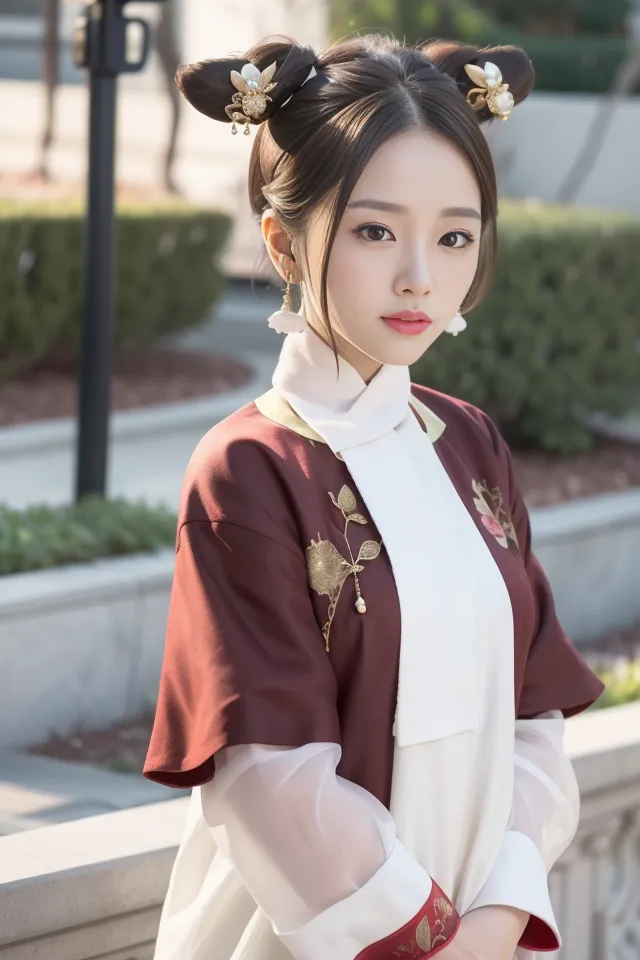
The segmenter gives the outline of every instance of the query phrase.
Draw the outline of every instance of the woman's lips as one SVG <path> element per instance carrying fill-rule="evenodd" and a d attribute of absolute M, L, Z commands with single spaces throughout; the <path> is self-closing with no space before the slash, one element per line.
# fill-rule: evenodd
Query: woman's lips
<path fill-rule="evenodd" d="M 432 323 L 431 319 L 425 314 L 421 312 L 407 311 L 402 311 L 394 315 L 382 317 L 383 321 L 390 327 L 398 332 L 409 335 L 418 335 L 427 329 Z"/>

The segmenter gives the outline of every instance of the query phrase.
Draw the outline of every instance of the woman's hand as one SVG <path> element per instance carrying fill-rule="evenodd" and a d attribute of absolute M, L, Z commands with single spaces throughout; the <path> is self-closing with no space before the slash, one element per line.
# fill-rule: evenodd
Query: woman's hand
<path fill-rule="evenodd" d="M 463 916 L 456 937 L 438 954 L 438 960 L 513 960 L 517 945 L 529 919 L 529 914 L 511 907 L 499 906 L 489 906 L 476 909 Z"/>

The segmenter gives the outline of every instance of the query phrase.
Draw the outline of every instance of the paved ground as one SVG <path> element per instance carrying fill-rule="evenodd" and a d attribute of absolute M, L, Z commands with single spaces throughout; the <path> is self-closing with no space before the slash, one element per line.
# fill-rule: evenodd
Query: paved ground
<path fill-rule="evenodd" d="M 113 773 L 89 766 L 64 762 L 44 757 L 1 751 L 0 756 L 0 836 L 25 830 L 83 818 L 140 805 L 172 799 L 187 793 L 152 783 L 139 776 Z"/>

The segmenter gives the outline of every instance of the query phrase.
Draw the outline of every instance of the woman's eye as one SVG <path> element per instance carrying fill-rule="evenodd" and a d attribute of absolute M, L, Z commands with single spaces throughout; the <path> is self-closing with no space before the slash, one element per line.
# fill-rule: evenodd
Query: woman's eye
<path fill-rule="evenodd" d="M 367 224 L 358 228 L 355 232 L 360 238 L 365 239 L 370 242 L 380 242 L 384 240 L 387 233 L 392 238 L 391 230 L 379 224 Z"/>
<path fill-rule="evenodd" d="M 442 245 L 453 249 L 458 248 L 463 248 L 468 246 L 475 242 L 473 237 L 469 234 L 463 231 L 453 231 L 446 234 L 441 238 L 440 242 Z M 463 242 L 458 242 L 460 240 Z"/>

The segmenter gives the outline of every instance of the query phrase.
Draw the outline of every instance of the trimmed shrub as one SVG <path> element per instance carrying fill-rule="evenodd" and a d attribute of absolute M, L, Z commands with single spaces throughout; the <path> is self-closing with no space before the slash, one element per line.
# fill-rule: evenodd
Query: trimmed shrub
<path fill-rule="evenodd" d="M 140 503 L 131 503 L 117 499 L 108 501 L 98 497 L 89 497 L 78 503 L 59 507 L 35 506 L 19 511 L 0 505 L 0 575 L 5 575 L 91 561 L 102 558 L 154 551 L 175 545 L 177 518 L 173 512 L 163 507 L 153 507 Z"/>
<path fill-rule="evenodd" d="M 119 207 L 116 226 L 117 248 L 117 276 L 115 294 L 115 343 L 119 346 L 144 347 L 153 343 L 158 337 L 185 329 L 201 321 L 212 303 L 221 295 L 224 281 L 216 261 L 229 232 L 229 219 L 224 215 L 176 203 L 165 207 L 129 204 Z M 0 256 L 4 268 L 0 272 L 0 383 L 14 374 L 52 356 L 75 357 L 79 348 L 83 294 L 84 216 L 79 203 L 20 204 L 4 200 L 0 202 Z"/>
<path fill-rule="evenodd" d="M 412 369 L 414 380 L 478 405 L 497 422 L 513 447 L 535 447 L 551 452 L 570 453 L 588 450 L 593 444 L 592 434 L 580 419 L 582 414 L 598 410 L 619 416 L 628 410 L 640 381 L 640 274 L 640 220 L 596 210 L 511 202 L 502 204 L 499 225 L 499 259 L 494 283 L 486 300 L 468 316 L 468 329 L 459 337 L 442 336 Z"/>
<path fill-rule="evenodd" d="M 502 25 L 518 29 L 528 34 L 567 35 L 591 34 L 608 35 L 625 33 L 627 18 L 633 6 L 633 0 L 542 0 L 520 0 L 516 3 L 511 0 L 479 0 L 478 6 Z"/>

